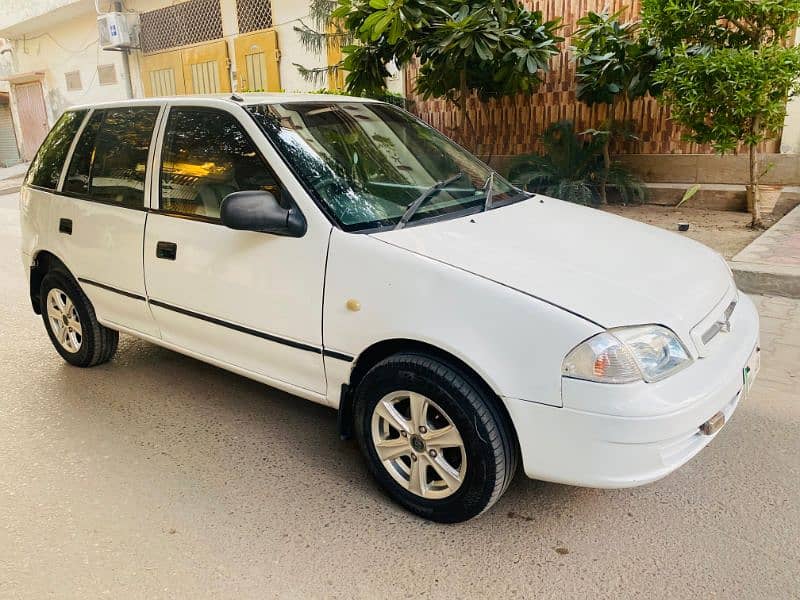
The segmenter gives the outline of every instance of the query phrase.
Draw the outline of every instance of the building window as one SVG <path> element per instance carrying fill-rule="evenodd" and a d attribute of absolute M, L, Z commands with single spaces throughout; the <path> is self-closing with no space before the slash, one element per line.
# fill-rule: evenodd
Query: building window
<path fill-rule="evenodd" d="M 102 65 L 98 65 L 97 70 L 98 81 L 100 85 L 112 85 L 117 83 L 117 78 L 115 66 L 114 64 L 106 64 Z"/>
<path fill-rule="evenodd" d="M 67 91 L 79 91 L 83 89 L 80 75 L 80 71 L 77 70 L 65 73 L 66 87 Z"/>
<path fill-rule="evenodd" d="M 222 22 L 220 0 L 191 0 L 140 14 L 140 39 L 142 51 L 146 54 L 161 51 L 169 48 L 222 38 Z"/>
<path fill-rule="evenodd" d="M 253 31 L 267 29 L 273 26 L 272 20 L 271 3 L 269 0 L 236 0 L 239 33 L 245 33 Z"/>

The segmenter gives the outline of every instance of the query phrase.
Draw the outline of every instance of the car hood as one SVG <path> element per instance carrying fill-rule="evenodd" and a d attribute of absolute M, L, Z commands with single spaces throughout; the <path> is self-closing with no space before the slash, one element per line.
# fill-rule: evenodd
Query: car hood
<path fill-rule="evenodd" d="M 531 295 L 588 319 L 605 328 L 656 322 L 672 328 L 688 342 L 688 331 L 711 311 L 732 285 L 731 275 L 721 256 L 703 245 L 673 233 L 601 211 L 538 195 L 530 199 L 475 215 L 372 234 L 377 239 Z"/>

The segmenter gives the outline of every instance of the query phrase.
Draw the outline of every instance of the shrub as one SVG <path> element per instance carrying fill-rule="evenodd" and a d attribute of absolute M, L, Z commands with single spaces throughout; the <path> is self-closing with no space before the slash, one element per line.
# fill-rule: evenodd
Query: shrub
<path fill-rule="evenodd" d="M 519 157 L 510 165 L 509 178 L 529 191 L 584 205 L 599 204 L 601 200 L 600 190 L 605 174 L 603 155 L 604 140 L 593 135 L 583 140 L 576 132 L 571 121 L 560 121 L 549 126 L 542 136 L 542 143 L 546 151 L 543 155 L 533 154 Z M 618 193 L 621 203 L 640 203 L 646 201 L 647 191 L 643 183 L 618 162 L 612 162 L 607 173 L 606 184 Z"/>

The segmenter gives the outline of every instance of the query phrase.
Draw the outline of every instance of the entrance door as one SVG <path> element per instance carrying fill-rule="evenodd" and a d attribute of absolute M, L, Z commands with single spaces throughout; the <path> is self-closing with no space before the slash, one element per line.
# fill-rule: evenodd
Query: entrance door
<path fill-rule="evenodd" d="M 23 159 L 27 161 L 32 160 L 36 152 L 49 130 L 41 83 L 36 81 L 28 83 L 14 85 L 14 93 L 17 103 L 17 108 L 22 136 L 22 147 Z"/>
<path fill-rule="evenodd" d="M 277 92 L 281 91 L 279 71 L 279 53 L 277 43 L 277 33 L 273 30 L 264 30 L 237 36 L 234 41 L 238 84 L 239 91 L 262 91 Z"/>

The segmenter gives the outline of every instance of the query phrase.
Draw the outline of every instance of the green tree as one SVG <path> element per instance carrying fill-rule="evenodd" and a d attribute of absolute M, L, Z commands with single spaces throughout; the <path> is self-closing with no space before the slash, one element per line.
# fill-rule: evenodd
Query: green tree
<path fill-rule="evenodd" d="M 338 4 L 337 0 L 311 0 L 309 6 L 308 23 L 301 19 L 293 29 L 298 33 L 301 45 L 310 53 L 321 55 L 327 53 L 330 48 L 342 48 L 354 42 L 354 37 L 343 25 L 341 20 L 333 18 L 332 14 Z M 293 63 L 303 78 L 314 85 L 319 85 L 326 83 L 328 88 L 332 89 L 337 86 L 331 85 L 332 80 L 337 77 L 342 68 L 342 61 L 322 67 L 307 67 L 298 63 Z"/>
<path fill-rule="evenodd" d="M 340 6 L 334 13 L 356 37 L 359 43 L 344 48 L 346 55 L 344 67 L 349 72 L 346 81 L 348 91 L 355 94 L 378 94 L 385 91 L 386 65 L 393 62 L 400 68 L 416 58 L 421 63 L 415 89 L 425 98 L 445 98 L 460 108 L 462 130 L 466 138 L 468 127 L 474 132 L 466 107 L 469 94 L 476 93 L 481 101 L 500 96 L 533 93 L 541 82 L 543 72 L 547 70 L 550 58 L 558 53 L 557 45 L 563 39 L 555 35 L 561 21 L 544 21 L 541 12 L 528 11 L 516 0 L 495 0 L 470 4 L 455 0 L 340 0 Z"/>
<path fill-rule="evenodd" d="M 589 106 L 608 105 L 608 119 L 590 132 L 602 139 L 603 167 L 600 184 L 601 204 L 607 203 L 606 186 L 612 166 L 610 145 L 615 137 L 628 138 L 634 137 L 631 122 L 632 101 L 654 90 L 652 76 L 660 60 L 660 51 L 640 32 L 640 23 L 635 21 L 621 21 L 624 10 L 611 14 L 606 10 L 599 12 L 591 12 L 577 21 L 578 28 L 575 33 L 573 50 L 576 63 L 576 98 Z M 617 113 L 622 106 L 622 119 L 617 121 Z"/>
<path fill-rule="evenodd" d="M 788 38 L 798 24 L 800 0 L 643 0 L 643 22 L 646 29 L 661 45 L 666 59 L 656 71 L 655 80 L 663 86 L 664 97 L 671 108 L 673 119 L 688 129 L 687 139 L 711 145 L 720 153 L 734 150 L 743 142 L 749 149 L 748 191 L 753 213 L 752 226 L 761 226 L 759 179 L 762 174 L 757 153 L 757 145 L 777 134 L 783 126 L 788 98 L 798 91 L 797 77 L 800 72 L 800 48 L 788 45 Z"/>

